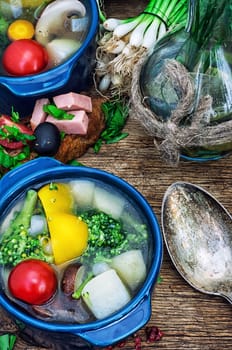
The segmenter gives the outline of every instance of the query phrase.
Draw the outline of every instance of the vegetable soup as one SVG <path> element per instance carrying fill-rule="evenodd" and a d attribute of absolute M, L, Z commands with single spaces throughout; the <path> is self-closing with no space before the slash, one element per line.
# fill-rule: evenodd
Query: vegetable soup
<path fill-rule="evenodd" d="M 151 263 L 151 253 L 153 249 L 153 244 L 146 220 L 138 206 L 124 193 L 113 187 L 98 180 L 80 178 L 67 181 L 61 180 L 47 183 L 28 189 L 21 198 L 17 199 L 7 211 L 1 223 L 0 261 L 3 290 L 10 299 L 20 307 L 37 318 L 64 323 L 84 323 L 105 318 L 124 307 L 135 295 L 144 283 Z"/>
<path fill-rule="evenodd" d="M 81 46 L 87 34 L 89 27 L 89 9 L 86 1 L 72 0 L 37 1 L 31 0 L 26 1 L 8 0 L 0 0 L 0 55 L 1 59 L 0 68 L 0 75 L 25 76 L 42 72 L 61 64 L 74 54 Z"/>

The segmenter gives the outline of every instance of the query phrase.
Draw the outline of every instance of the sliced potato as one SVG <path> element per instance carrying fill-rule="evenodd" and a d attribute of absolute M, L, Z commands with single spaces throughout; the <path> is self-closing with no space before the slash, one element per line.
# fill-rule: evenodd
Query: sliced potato
<path fill-rule="evenodd" d="M 121 197 L 115 194 L 109 192 L 109 191 L 99 187 L 96 187 L 94 193 L 93 204 L 95 208 L 106 213 L 106 214 L 111 215 L 114 219 L 118 219 L 121 215 L 125 204 L 125 200 Z"/>
<path fill-rule="evenodd" d="M 94 191 L 95 186 L 94 182 L 87 180 L 74 180 L 70 182 L 71 190 L 75 200 L 78 206 L 82 206 L 86 207 L 88 206 L 92 206 Z"/>
<path fill-rule="evenodd" d="M 145 280 L 146 274 L 146 267 L 143 256 L 140 250 L 131 250 L 114 257 L 111 262 L 111 268 L 115 269 L 118 274 L 122 280 L 130 289 L 132 291 L 136 290 L 137 287 Z"/>
<path fill-rule="evenodd" d="M 82 292 L 83 299 L 88 307 L 92 312 L 97 319 L 102 319 L 117 311 L 130 301 L 131 297 L 127 289 L 117 274 L 115 270 L 111 269 L 98 275 L 89 281 L 85 286 Z"/>

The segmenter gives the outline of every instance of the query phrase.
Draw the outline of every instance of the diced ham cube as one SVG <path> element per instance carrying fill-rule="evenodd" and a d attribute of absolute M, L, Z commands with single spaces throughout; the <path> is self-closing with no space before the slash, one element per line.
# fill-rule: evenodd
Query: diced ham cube
<path fill-rule="evenodd" d="M 43 107 L 44 105 L 49 103 L 49 99 L 47 98 L 41 98 L 36 101 L 32 114 L 30 121 L 30 124 L 33 131 L 40 123 L 44 122 L 47 116 L 46 112 L 43 111 Z"/>
<path fill-rule="evenodd" d="M 66 110 L 83 110 L 87 112 L 92 112 L 92 102 L 91 97 L 85 95 L 72 92 L 69 93 L 60 95 L 53 97 L 53 100 L 56 106 L 61 109 Z"/>
<path fill-rule="evenodd" d="M 86 135 L 88 128 L 88 124 L 89 120 L 88 116 L 85 111 L 81 111 L 77 110 L 79 111 L 73 111 L 70 113 L 74 115 L 74 118 L 70 120 L 58 120 L 52 116 L 49 115 L 46 119 L 47 122 L 50 122 L 56 125 L 59 130 L 64 132 L 67 134 L 73 134 Z"/>

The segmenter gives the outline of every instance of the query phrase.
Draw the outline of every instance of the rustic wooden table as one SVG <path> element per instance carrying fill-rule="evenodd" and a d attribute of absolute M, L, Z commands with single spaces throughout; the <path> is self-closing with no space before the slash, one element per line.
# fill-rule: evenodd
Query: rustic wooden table
<path fill-rule="evenodd" d="M 178 167 L 173 167 L 163 162 L 158 152 L 154 146 L 152 138 L 147 135 L 141 125 L 130 116 L 126 128 L 129 133 L 127 138 L 116 144 L 103 147 L 97 156 L 90 150 L 79 160 L 84 164 L 92 167 L 96 167 L 113 173 L 121 177 L 137 188 L 147 199 L 151 205 L 159 221 L 163 194 L 169 185 L 176 181 L 187 181 L 203 187 L 212 194 L 232 213 L 232 160 L 231 156 L 220 160 L 204 163 L 187 162 L 181 161 Z M 193 350 L 232 350 L 232 309 L 230 304 L 225 300 L 219 297 L 203 294 L 195 290 L 183 280 L 174 267 L 164 246 L 164 254 L 161 272 L 162 282 L 156 285 L 152 298 L 152 315 L 148 325 L 159 327 L 163 333 L 162 339 L 154 343 L 147 343 L 145 339 L 145 328 L 138 332 L 142 340 L 142 349 Z M 136 3 L 132 0 L 122 1 L 108 0 L 106 4 L 107 11 L 117 17 L 129 16 L 137 13 L 142 10 L 146 1 L 141 0 Z M 14 332 L 14 327 L 2 310 L 0 318 L 0 332 Z M 46 349 L 28 345 L 18 337 L 15 350 L 42 350 Z M 124 348 L 128 350 L 135 349 L 134 340 L 131 336 L 127 341 Z"/>

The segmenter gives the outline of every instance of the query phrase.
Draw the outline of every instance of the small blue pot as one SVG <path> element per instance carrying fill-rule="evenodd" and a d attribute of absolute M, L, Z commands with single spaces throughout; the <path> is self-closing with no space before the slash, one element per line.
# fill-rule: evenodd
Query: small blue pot
<path fill-rule="evenodd" d="M 96 41 L 96 36 L 99 20 L 96 0 L 83 0 L 83 2 L 86 7 L 89 18 L 89 30 L 83 43 L 79 50 L 66 61 L 62 64 L 52 69 L 38 74 L 23 77 L 1 76 L 0 74 L 0 113 L 11 115 L 12 107 L 19 113 L 22 118 L 30 115 L 33 109 L 36 99 L 44 97 L 52 97 L 56 95 L 72 91 L 76 92 L 87 91 L 90 87 L 92 83 L 92 74 L 95 63 Z"/>
<path fill-rule="evenodd" d="M 45 182 L 56 181 L 60 179 L 79 178 L 81 177 L 98 180 L 114 187 L 129 197 L 144 215 L 151 235 L 152 248 L 149 268 L 147 277 L 143 285 L 134 298 L 123 308 L 111 316 L 101 320 L 85 324 L 64 324 L 47 322 L 36 318 L 27 314 L 9 300 L 4 293 L 0 291 L 0 304 L 13 318 L 22 321 L 27 327 L 41 332 L 47 337 L 54 339 L 58 339 L 58 342 L 66 344 L 74 338 L 78 344 L 78 349 L 87 344 L 92 347 L 93 346 L 104 347 L 120 341 L 135 332 L 146 324 L 150 318 L 151 314 L 151 300 L 153 288 L 157 280 L 161 266 L 163 250 L 162 235 L 155 215 L 152 209 L 144 197 L 132 186 L 122 179 L 110 173 L 97 169 L 85 167 L 78 167 L 65 165 L 51 158 L 42 157 L 34 160 L 30 161 L 6 174 L 0 181 L 0 215 L 2 215 L 8 206 L 23 192 L 27 189 L 41 184 Z M 74 342 L 70 349 L 75 349 Z"/>

